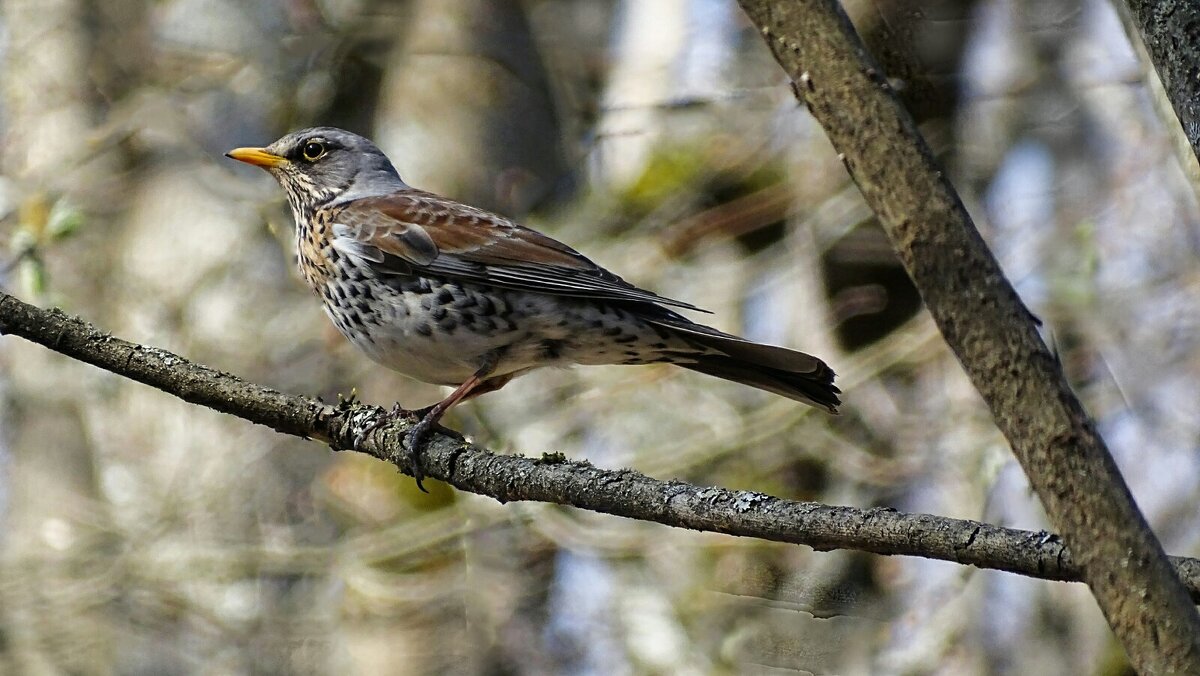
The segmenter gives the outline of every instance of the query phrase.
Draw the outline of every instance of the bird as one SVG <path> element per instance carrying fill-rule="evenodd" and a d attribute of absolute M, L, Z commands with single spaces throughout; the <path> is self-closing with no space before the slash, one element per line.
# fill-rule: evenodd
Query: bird
<path fill-rule="evenodd" d="M 518 376 L 541 367 L 667 363 L 777 394 L 836 414 L 841 401 L 833 370 L 819 358 L 786 348 L 758 343 L 689 320 L 679 311 L 707 311 L 632 285 L 560 241 L 499 215 L 406 185 L 388 157 L 368 138 L 335 127 L 315 127 L 292 132 L 265 147 L 239 147 L 226 153 L 227 157 L 265 169 L 282 187 L 294 217 L 297 257 L 301 275 L 323 302 L 325 312 L 342 335 L 377 363 L 417 380 L 455 388 L 445 399 L 417 413 L 420 420 L 405 434 L 404 445 L 418 486 L 424 491 L 420 450 L 430 430 L 459 402 L 499 389 Z M 388 420 L 384 416 L 355 442 Z M 404 413 L 397 404 L 390 415 Z"/>

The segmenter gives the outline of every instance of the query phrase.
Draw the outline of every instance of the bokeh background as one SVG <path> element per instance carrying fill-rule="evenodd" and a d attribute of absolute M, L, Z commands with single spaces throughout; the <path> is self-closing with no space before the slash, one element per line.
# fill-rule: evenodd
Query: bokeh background
<path fill-rule="evenodd" d="M 577 247 L 634 283 L 714 310 L 717 327 L 821 355 L 838 370 L 847 405 L 838 419 L 753 390 L 661 366 L 538 372 L 457 410 L 447 422 L 498 452 L 561 451 L 599 465 L 799 499 L 927 512 L 1031 529 L 1047 527 L 1023 474 L 931 322 L 831 147 L 732 0 L 0 0 L 0 242 L 5 247 L 0 284 L 26 299 L 79 314 L 108 330 L 290 392 L 424 407 L 443 393 L 378 368 L 338 337 L 295 272 L 291 223 L 280 191 L 267 175 L 221 157 L 231 147 L 266 144 L 292 128 L 330 123 L 376 138 L 409 183 L 514 216 Z M 1121 674 L 1128 668 L 1086 588 L 920 560 L 808 549 L 673 529 L 540 504 L 500 504 L 434 483 L 428 497 L 387 464 L 292 438 L 187 404 L 13 338 L 0 339 L 0 674 Z M 1200 381 L 1196 190 L 1152 81 L 1108 0 L 855 0 L 846 6 L 935 148 L 1012 280 L 1037 315 L 1170 553 L 1197 555 Z"/>

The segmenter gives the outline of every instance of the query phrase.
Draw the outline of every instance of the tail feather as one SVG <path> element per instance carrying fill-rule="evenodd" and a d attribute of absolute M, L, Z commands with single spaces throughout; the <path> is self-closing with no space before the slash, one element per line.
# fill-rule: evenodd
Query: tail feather
<path fill-rule="evenodd" d="M 834 384 L 835 372 L 820 359 L 801 352 L 775 346 L 756 343 L 697 324 L 680 322 L 673 319 L 669 321 L 656 321 L 659 325 L 671 328 L 699 347 L 706 348 L 704 353 L 687 355 L 675 363 L 685 368 L 767 391 L 826 410 L 835 414 L 840 403 L 840 390 Z"/>
<path fill-rule="evenodd" d="M 840 390 L 832 383 L 834 373 L 825 366 L 825 373 L 796 373 L 748 363 L 728 357 L 707 355 L 699 357 L 695 363 L 679 363 L 682 367 L 731 381 L 737 382 L 824 409 L 835 415 L 838 411 Z"/>

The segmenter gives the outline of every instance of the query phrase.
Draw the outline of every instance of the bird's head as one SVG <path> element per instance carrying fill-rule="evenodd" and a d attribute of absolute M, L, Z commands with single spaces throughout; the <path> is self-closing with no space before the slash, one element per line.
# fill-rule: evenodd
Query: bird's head
<path fill-rule="evenodd" d="M 309 211 L 318 206 L 365 197 L 387 194 L 406 187 L 390 161 L 376 145 L 364 137 L 334 127 L 315 127 L 290 133 L 264 148 L 238 148 L 225 153 L 228 157 L 263 168 L 273 175 L 286 192 L 293 208 L 298 213 Z"/>

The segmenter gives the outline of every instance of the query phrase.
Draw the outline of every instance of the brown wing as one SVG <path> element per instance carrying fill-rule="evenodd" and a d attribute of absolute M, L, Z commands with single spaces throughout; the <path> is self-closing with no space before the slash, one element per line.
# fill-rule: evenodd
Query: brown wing
<path fill-rule="evenodd" d="M 454 279 L 468 280 L 501 288 L 525 290 L 554 295 L 661 304 L 698 311 L 705 311 L 685 302 L 669 299 L 636 287 L 599 266 L 565 244 L 499 216 L 422 191 L 410 190 L 352 201 L 334 215 L 334 246 L 371 263 L 383 274 L 410 274 L 414 272 Z"/>

